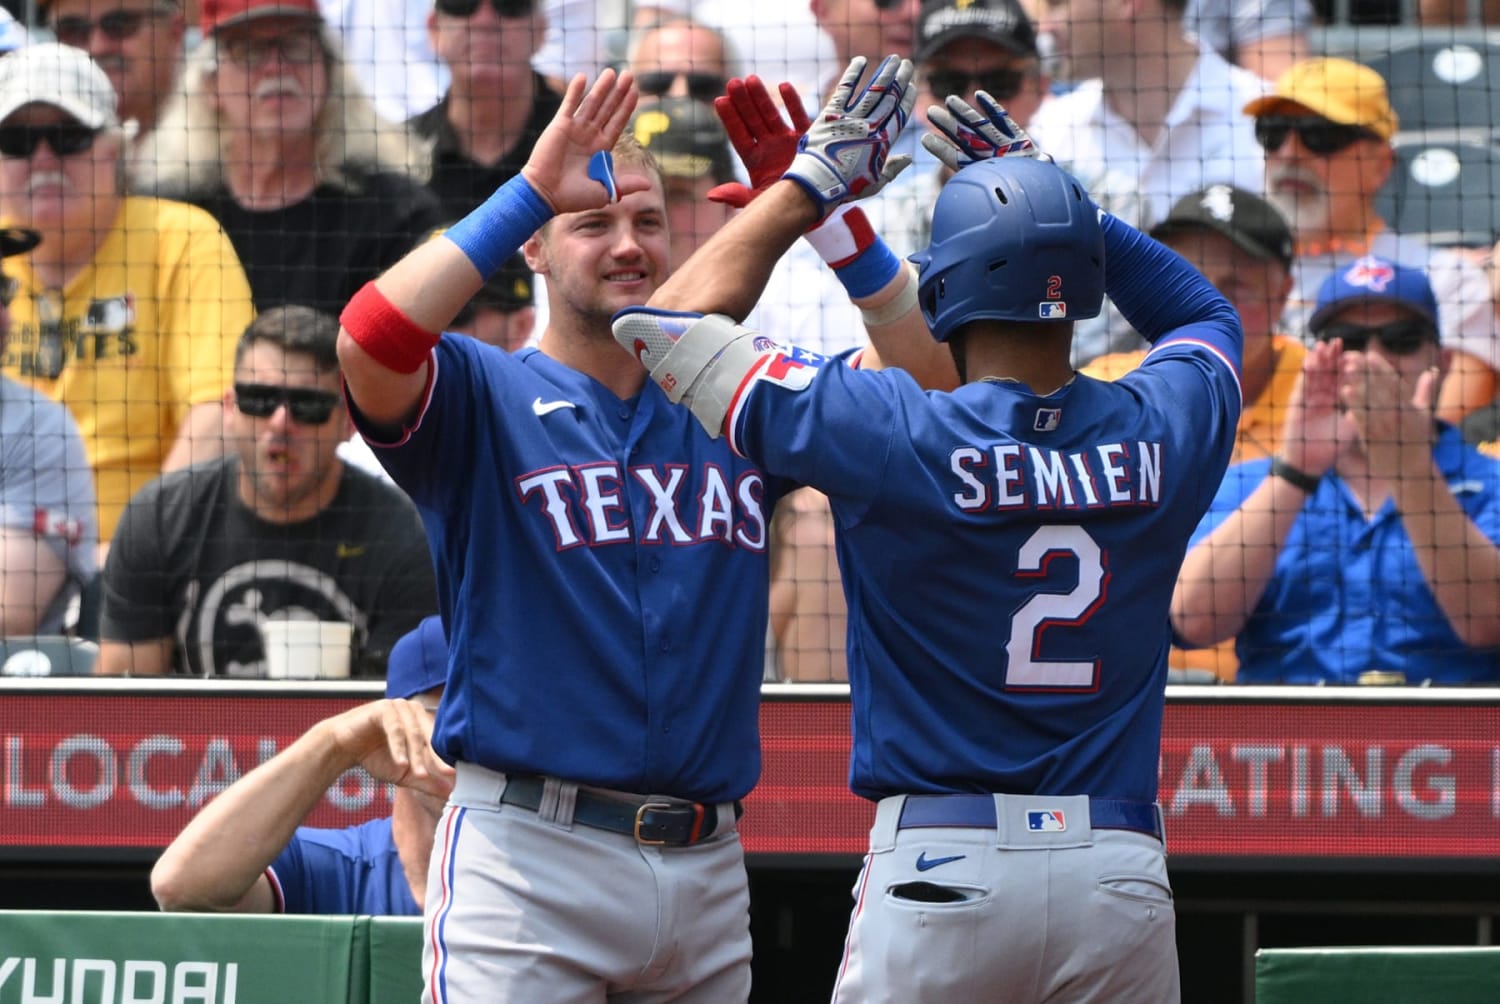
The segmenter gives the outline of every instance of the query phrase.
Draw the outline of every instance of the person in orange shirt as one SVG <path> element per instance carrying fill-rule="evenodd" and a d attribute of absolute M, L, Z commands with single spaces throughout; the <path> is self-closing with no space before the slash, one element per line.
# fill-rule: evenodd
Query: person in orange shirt
<path fill-rule="evenodd" d="M 1306 349 L 1299 339 L 1279 331 L 1277 325 L 1292 287 L 1293 239 L 1285 218 L 1264 199 L 1240 189 L 1219 183 L 1181 198 L 1150 234 L 1186 258 L 1230 301 L 1239 315 L 1244 332 L 1242 383 L 1244 402 L 1231 464 L 1267 457 L 1277 452 L 1286 406 L 1297 383 Z M 1209 671 L 1221 682 L 1233 682 L 1238 667 L 1232 640 L 1212 648 L 1195 650 L 1172 648 L 1171 669 Z M 1145 356 L 1145 350 L 1099 356 L 1082 370 L 1086 375 L 1113 381 L 1134 369 Z"/>

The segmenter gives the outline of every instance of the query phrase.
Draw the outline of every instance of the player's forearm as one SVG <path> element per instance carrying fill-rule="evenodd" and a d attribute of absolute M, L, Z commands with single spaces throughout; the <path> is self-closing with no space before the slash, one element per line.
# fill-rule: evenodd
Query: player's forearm
<path fill-rule="evenodd" d="M 276 757 L 241 778 L 204 807 L 169 846 L 151 871 L 152 892 L 163 911 L 228 911 L 237 909 L 273 860 L 283 851 L 297 828 L 338 777 L 356 762 L 336 744 L 331 723 L 320 722 Z"/>
<path fill-rule="evenodd" d="M 918 279 L 915 267 L 905 264 L 891 282 L 873 296 L 852 301 L 861 309 L 873 352 L 867 352 L 861 359 L 861 368 L 874 369 L 893 367 L 905 370 L 925 389 L 946 391 L 956 388 L 960 382 L 952 355 L 947 346 L 935 341 L 914 298 Z"/>
<path fill-rule="evenodd" d="M 1207 646 L 1238 635 L 1260 601 L 1274 573 L 1278 557 L 1307 497 L 1301 490 L 1279 478 L 1268 476 L 1234 513 L 1187 554 L 1180 570 L 1171 606 L 1172 625 L 1177 634 L 1192 645 Z"/>
<path fill-rule="evenodd" d="M 1456 634 L 1466 644 L 1473 647 L 1493 647 L 1500 644 L 1500 549 L 1480 531 L 1452 494 L 1446 479 L 1431 461 L 1417 474 L 1398 479 L 1392 500 L 1399 511 L 1416 560 L 1428 586 Z"/>
<path fill-rule="evenodd" d="M 1216 326 L 1232 339 L 1236 347 L 1235 366 L 1239 365 L 1238 347 L 1243 337 L 1237 313 L 1224 297 L 1192 266 L 1166 247 L 1107 213 L 1101 215 L 1106 254 L 1105 291 L 1130 325 L 1152 344 L 1168 333 L 1188 325 L 1203 324 Z"/>
<path fill-rule="evenodd" d="M 770 188 L 724 226 L 675 271 L 648 301 L 651 308 L 723 314 L 742 322 L 758 300 L 775 265 L 802 233 L 819 218 L 818 207 L 799 185 L 784 180 Z"/>

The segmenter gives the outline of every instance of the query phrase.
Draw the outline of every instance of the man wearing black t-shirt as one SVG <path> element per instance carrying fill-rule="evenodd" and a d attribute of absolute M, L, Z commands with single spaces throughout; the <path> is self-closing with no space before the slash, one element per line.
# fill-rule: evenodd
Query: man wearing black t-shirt
<path fill-rule="evenodd" d="M 234 385 L 224 402 L 230 456 L 163 476 L 142 489 L 127 505 L 104 571 L 100 674 L 162 675 L 170 672 L 201 677 L 260 677 L 266 675 L 261 630 L 267 622 L 283 620 L 340 621 L 353 626 L 352 676 L 381 677 L 390 646 L 436 608 L 433 570 L 423 527 L 414 506 L 398 489 L 340 462 L 334 451 L 352 430 L 342 395 L 336 351 L 337 320 L 308 308 L 293 306 L 265 311 L 248 327 L 237 348 Z"/>
<path fill-rule="evenodd" d="M 202 41 L 188 56 L 182 93 L 171 101 L 133 167 L 133 182 L 143 190 L 200 205 L 219 220 L 245 267 L 257 311 L 281 304 L 303 304 L 336 314 L 364 283 L 394 263 L 444 219 L 435 197 L 422 183 L 427 171 L 422 145 L 402 125 L 379 120 L 368 98 L 356 89 L 334 47 L 315 0 L 200 0 Z"/>
<path fill-rule="evenodd" d="M 451 86 L 439 104 L 410 120 L 413 131 L 433 143 L 432 170 L 428 186 L 440 199 L 445 217 L 460 220 L 524 166 L 540 133 L 556 113 L 561 99 L 532 68 L 531 59 L 543 42 L 545 27 L 537 0 L 438 0 L 428 22 L 436 53 L 451 71 Z"/>

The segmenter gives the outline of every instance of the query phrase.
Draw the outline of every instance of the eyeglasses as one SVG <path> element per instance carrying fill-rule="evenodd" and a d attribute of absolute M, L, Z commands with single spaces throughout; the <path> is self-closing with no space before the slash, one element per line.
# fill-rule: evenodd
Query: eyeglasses
<path fill-rule="evenodd" d="M 1025 71 L 1010 69 L 995 69 L 971 73 L 956 69 L 932 69 L 927 71 L 926 78 L 929 88 L 934 95 L 945 98 L 950 95 L 964 95 L 969 93 L 971 83 L 976 90 L 984 90 L 997 100 L 1003 102 L 1013 99 L 1021 90 L 1028 75 Z"/>
<path fill-rule="evenodd" d="M 905 4 L 907 0 L 872 0 L 873 5 L 880 11 L 885 12 L 895 9 Z"/>
<path fill-rule="evenodd" d="M 636 75 L 636 84 L 641 94 L 649 96 L 660 96 L 666 94 L 678 79 L 684 79 L 690 97 L 701 102 L 711 102 L 723 93 L 727 85 L 726 77 L 712 73 L 675 70 L 642 72 Z"/>
<path fill-rule="evenodd" d="M 300 31 L 278 36 L 233 35 L 221 39 L 218 44 L 221 52 L 230 60 L 249 70 L 256 70 L 267 64 L 273 54 L 278 55 L 283 63 L 305 65 L 312 64 L 326 57 L 322 41 L 316 32 Z"/>
<path fill-rule="evenodd" d="M 20 293 L 20 282 L 18 278 L 11 276 L 2 276 L 0 280 L 0 306 L 8 308 Z"/>
<path fill-rule="evenodd" d="M 1255 118 L 1254 128 L 1256 140 L 1270 154 L 1281 149 L 1291 132 L 1295 131 L 1302 146 L 1309 152 L 1317 156 L 1331 156 L 1362 140 L 1379 139 L 1373 133 L 1363 127 L 1332 122 L 1318 116 L 1276 117 L 1267 116 Z"/>
<path fill-rule="evenodd" d="M 0 126 L 0 156 L 19 159 L 32 157 L 40 143 L 45 142 L 57 157 L 70 157 L 90 150 L 100 132 L 78 123 L 57 123 L 46 125 L 24 125 Z"/>
<path fill-rule="evenodd" d="M 59 17 L 51 27 L 58 42 L 85 49 L 96 30 L 112 41 L 126 41 L 136 36 L 147 20 L 166 16 L 167 12 L 159 9 L 135 10 L 116 9 L 100 16 L 96 21 L 77 15 Z"/>
<path fill-rule="evenodd" d="M 534 0 L 489 0 L 489 4 L 499 18 L 515 18 L 531 17 L 535 7 Z M 472 17 L 479 9 L 481 0 L 435 0 L 435 11 L 448 16 L 463 18 Z"/>
<path fill-rule="evenodd" d="M 1430 323 L 1417 319 L 1395 321 L 1377 327 L 1350 323 L 1329 325 L 1317 333 L 1318 341 L 1328 341 L 1336 338 L 1341 339 L 1343 351 L 1365 352 L 1371 339 L 1378 340 L 1383 349 L 1389 354 L 1397 356 L 1408 356 L 1418 352 L 1427 342 L 1436 342 L 1436 331 Z"/>
<path fill-rule="evenodd" d="M 234 388 L 237 408 L 248 417 L 263 419 L 271 417 L 282 405 L 286 406 L 292 419 L 302 425 L 321 425 L 326 423 L 341 400 L 337 393 L 323 390 L 236 382 Z"/>

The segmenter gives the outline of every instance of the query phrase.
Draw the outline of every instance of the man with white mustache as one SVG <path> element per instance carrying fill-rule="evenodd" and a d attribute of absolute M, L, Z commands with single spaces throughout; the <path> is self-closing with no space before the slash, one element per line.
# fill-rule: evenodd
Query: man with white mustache
<path fill-rule="evenodd" d="M 361 285 L 388 267 L 443 221 L 436 198 L 419 182 L 425 175 L 420 145 L 399 126 L 381 119 L 345 69 L 314 0 L 202 0 L 202 41 L 188 57 L 183 91 L 167 109 L 135 172 L 138 186 L 202 206 L 221 222 L 245 265 L 257 309 L 296 303 L 335 313 Z"/>
<path fill-rule="evenodd" d="M 1271 93 L 1246 105 L 1244 111 L 1255 118 L 1256 138 L 1265 151 L 1267 197 L 1287 218 L 1298 244 L 1293 272 L 1294 284 L 1284 322 L 1285 331 L 1304 332 L 1320 285 L 1328 277 L 1365 254 L 1379 255 L 1401 265 L 1424 270 L 1441 306 L 1442 342 L 1454 355 L 1437 404 L 1437 416 L 1455 424 L 1473 410 L 1491 402 L 1500 386 L 1500 337 L 1489 279 L 1478 266 L 1452 250 L 1432 247 L 1417 237 L 1389 232 L 1375 208 L 1375 198 L 1395 165 L 1391 141 L 1400 126 L 1382 78 L 1372 69 L 1349 60 L 1321 58 L 1299 62 L 1280 77 Z"/>
<path fill-rule="evenodd" d="M 71 409 L 84 439 L 98 485 L 99 539 L 107 546 L 123 507 L 134 492 L 159 474 L 221 453 L 221 399 L 232 378 L 235 341 L 252 316 L 249 287 L 233 248 L 213 220 L 200 209 L 169 201 L 124 196 L 120 182 L 127 131 L 118 119 L 116 94 L 104 72 L 81 48 L 42 43 L 8 54 L 0 64 L 0 213 L 6 224 L 37 229 L 43 241 L 33 250 L 12 260 L 18 288 L 11 306 L 11 333 L 3 356 L 5 372 Z"/>

